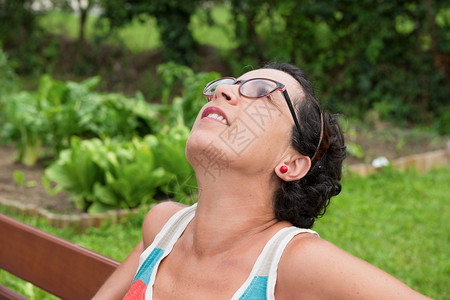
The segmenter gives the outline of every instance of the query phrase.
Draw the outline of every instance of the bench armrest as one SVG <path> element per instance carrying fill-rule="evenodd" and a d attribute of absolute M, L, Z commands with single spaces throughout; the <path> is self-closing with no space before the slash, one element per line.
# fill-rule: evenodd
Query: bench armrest
<path fill-rule="evenodd" d="M 1 214 L 0 215 L 0 268 L 5 270 L 45 290 L 54 295 L 64 299 L 91 299 L 102 284 L 118 266 L 119 262 L 90 250 Z"/>

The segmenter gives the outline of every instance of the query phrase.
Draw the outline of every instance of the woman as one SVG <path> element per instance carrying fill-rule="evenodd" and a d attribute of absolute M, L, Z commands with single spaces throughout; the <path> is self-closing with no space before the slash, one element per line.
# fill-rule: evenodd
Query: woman
<path fill-rule="evenodd" d="M 350 255 L 320 238 L 311 228 L 316 218 L 324 212 L 331 197 L 339 193 L 342 162 L 345 157 L 344 138 L 338 122 L 329 115 L 322 113 L 311 86 L 301 69 L 288 64 L 277 64 L 248 72 L 237 79 L 225 78 L 209 83 L 203 92 L 209 101 L 200 111 L 186 145 L 186 156 L 196 172 L 199 193 L 198 204 L 188 208 L 173 202 L 161 203 L 150 210 L 143 223 L 143 239 L 97 293 L 97 299 L 138 299 L 208 299 L 290 299 L 341 298 L 406 299 L 425 298 L 386 273 Z"/>

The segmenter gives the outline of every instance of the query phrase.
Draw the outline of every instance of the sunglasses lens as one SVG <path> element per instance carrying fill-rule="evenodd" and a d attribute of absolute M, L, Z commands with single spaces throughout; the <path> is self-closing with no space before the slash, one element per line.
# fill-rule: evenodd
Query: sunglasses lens
<path fill-rule="evenodd" d="M 268 80 L 258 79 L 254 79 L 256 80 L 250 80 L 241 85 L 240 90 L 240 91 L 244 96 L 254 98 L 260 98 L 265 96 L 271 93 L 275 90 L 277 89 L 277 85 L 275 82 Z"/>
<path fill-rule="evenodd" d="M 235 80 L 231 78 L 223 78 L 218 80 L 208 83 L 203 91 L 203 95 L 208 96 L 213 96 L 215 93 L 216 88 L 220 85 L 231 85 L 235 83 Z"/>

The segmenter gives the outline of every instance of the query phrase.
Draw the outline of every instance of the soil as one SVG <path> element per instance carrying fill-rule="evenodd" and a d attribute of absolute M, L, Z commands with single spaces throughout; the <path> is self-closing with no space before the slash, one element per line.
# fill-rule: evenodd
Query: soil
<path fill-rule="evenodd" d="M 38 162 L 35 166 L 30 167 L 17 163 L 16 160 L 17 151 L 13 145 L 0 145 L 0 200 L 3 199 L 15 201 L 26 204 L 31 204 L 51 211 L 63 213 L 76 213 L 80 212 L 72 203 L 68 201 L 69 195 L 64 192 L 51 196 L 47 193 L 41 181 L 45 168 L 43 162 Z M 25 177 L 23 186 L 19 187 L 14 178 L 13 174 L 16 170 L 24 173 Z"/>
<path fill-rule="evenodd" d="M 347 129 L 346 141 L 361 146 L 363 157 L 357 158 L 351 155 L 346 159 L 346 163 L 350 165 L 360 163 L 369 163 L 374 159 L 378 157 L 383 156 L 390 160 L 401 157 L 415 154 L 427 152 L 448 147 L 449 139 L 441 138 L 425 133 L 421 133 L 411 129 L 400 129 L 384 123 L 379 123 L 370 130 L 357 128 Z M 41 178 L 44 174 L 44 164 L 41 160 L 36 166 L 28 167 L 15 162 L 17 152 L 13 145 L 0 145 L 0 199 L 16 201 L 27 204 L 32 204 L 45 209 L 58 213 L 81 213 L 69 200 L 69 194 L 62 192 L 51 197 L 46 191 L 41 182 Z M 25 174 L 25 180 L 23 186 L 19 187 L 13 177 L 14 170 L 19 170 Z"/>

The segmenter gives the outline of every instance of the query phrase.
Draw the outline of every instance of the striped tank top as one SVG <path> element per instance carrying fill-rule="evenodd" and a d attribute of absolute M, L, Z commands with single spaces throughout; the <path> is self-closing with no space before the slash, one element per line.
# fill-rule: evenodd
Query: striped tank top
<path fill-rule="evenodd" d="M 125 300 L 146 299 L 152 299 L 153 285 L 155 281 L 157 271 L 160 263 L 171 251 L 175 243 L 182 234 L 189 223 L 195 215 L 196 204 L 179 211 L 170 218 L 161 231 L 155 238 L 153 242 L 140 256 L 138 270 L 133 280 L 131 288 L 124 297 Z M 240 288 L 235 293 L 231 300 L 244 299 L 274 299 L 274 293 L 276 281 L 278 264 L 284 249 L 290 240 L 296 235 L 302 233 L 312 233 L 318 235 L 317 233 L 311 230 L 294 227 L 285 227 L 280 230 L 270 239 L 257 259 L 249 276 Z"/>

